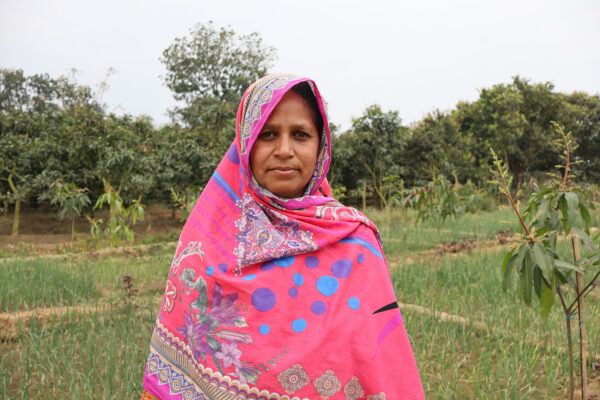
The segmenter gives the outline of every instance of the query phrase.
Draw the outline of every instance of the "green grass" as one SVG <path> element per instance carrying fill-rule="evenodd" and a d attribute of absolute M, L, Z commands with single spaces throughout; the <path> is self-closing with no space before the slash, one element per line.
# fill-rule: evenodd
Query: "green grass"
<path fill-rule="evenodd" d="M 414 304 L 466 318 L 471 321 L 486 323 L 490 330 L 486 331 L 411 310 L 402 311 L 422 377 L 427 397 L 440 399 L 461 398 L 518 399 L 527 398 L 565 398 L 568 374 L 568 354 L 566 350 L 565 318 L 558 300 L 546 322 L 540 317 L 537 303 L 528 308 L 517 297 L 516 284 L 505 294 L 501 288 L 501 266 L 505 248 L 482 249 L 441 257 L 426 257 L 415 251 L 428 249 L 451 237 L 456 240 L 460 231 L 470 231 L 477 222 L 473 215 L 467 215 L 447 225 L 455 232 L 435 234 L 427 224 L 407 228 L 419 232 L 420 246 L 408 246 L 408 252 L 393 243 L 384 244 L 388 258 L 393 258 L 392 277 L 400 303 Z M 588 298 L 586 305 L 586 328 L 591 356 L 595 357 L 600 347 L 600 311 L 597 298 Z M 498 221 L 507 220 L 511 217 L 509 210 L 505 209 L 479 217 L 480 231 L 484 239 L 493 239 L 498 229 Z M 570 255 L 569 242 L 564 240 L 559 243 L 559 252 L 564 256 Z M 573 330 L 577 331 L 577 320 L 573 321 Z M 578 353 L 575 347 L 575 362 L 578 363 Z"/>
<path fill-rule="evenodd" d="M 99 297 L 100 293 L 96 283 L 92 268 L 87 265 L 73 270 L 67 265 L 48 259 L 38 259 L 30 261 L 15 261 L 5 264 L 0 264 L 0 312 L 10 312 L 20 310 L 26 310 L 54 305 L 64 305 L 87 301 Z"/>
<path fill-rule="evenodd" d="M 559 307 L 555 307 L 546 322 L 538 316 L 537 305 L 527 308 L 517 299 L 514 290 L 506 294 L 501 289 L 500 268 L 503 254 L 500 250 L 487 253 L 468 254 L 429 261 L 419 261 L 412 264 L 401 264 L 391 272 L 400 303 L 417 304 L 430 309 L 444 312 L 487 324 L 490 328 L 489 333 L 453 322 L 445 322 L 426 314 L 404 311 L 404 317 L 422 375 L 428 398 L 491 398 L 506 399 L 563 397 L 568 372 L 564 315 Z M 600 329 L 600 312 L 597 301 L 587 301 L 586 316 L 586 327 L 592 355 L 597 354 Z"/>
<path fill-rule="evenodd" d="M 398 212 L 388 213 L 371 209 L 366 213 L 378 226 L 383 240 L 386 253 L 394 254 L 400 252 L 408 252 L 428 250 L 435 248 L 437 244 L 444 242 L 458 241 L 464 238 L 471 239 L 488 240 L 495 239 L 497 233 L 501 230 L 512 229 L 518 233 L 518 224 L 513 221 L 510 209 L 504 208 L 495 212 L 478 215 L 469 213 L 464 215 L 457 219 L 448 219 L 442 224 L 430 221 L 416 224 L 416 214 L 409 211 L 405 216 Z"/>
<path fill-rule="evenodd" d="M 98 258 L 87 258 L 75 257 L 71 259 L 59 258 L 41 258 L 22 260 L 5 261 L 0 263 L 0 312 L 10 312 L 45 307 L 64 306 L 94 302 L 104 293 L 109 292 L 108 300 L 112 300 L 119 296 L 122 275 L 132 275 L 136 286 L 146 296 L 153 296 L 162 293 L 175 246 L 170 247 L 152 250 L 145 254 L 103 256 Z"/>
<path fill-rule="evenodd" d="M 132 399 L 140 397 L 145 361 L 148 355 L 149 343 L 156 316 L 156 304 L 145 302 L 135 311 L 127 307 L 118 307 L 108 312 L 79 316 L 75 322 L 75 315 L 67 316 L 46 328 L 34 323 L 27 333 L 22 332 L 16 340 L 0 344 L 0 397 L 4 399 L 89 399 L 93 398 L 114 399 Z"/>
<path fill-rule="evenodd" d="M 410 309 L 403 310 L 403 315 L 428 399 L 528 399 L 565 398 L 568 372 L 564 319 L 561 308 L 555 307 L 546 322 L 539 317 L 537 306 L 527 307 L 520 302 L 514 288 L 507 293 L 502 292 L 500 271 L 504 248 L 483 248 L 441 257 L 426 251 L 433 249 L 443 241 L 459 240 L 464 237 L 493 241 L 498 230 L 518 227 L 514 223 L 501 224 L 514 219 L 509 208 L 479 215 L 467 214 L 456 220 L 449 220 L 440 228 L 434 223 L 414 224 L 414 214 L 387 213 L 370 211 L 368 215 L 380 226 L 387 258 L 393 260 L 391 272 L 399 301 L 463 317 L 475 322 L 488 324 L 488 331 Z M 0 399 L 45 398 L 94 398 L 117 399 L 138 397 L 141 391 L 142 376 L 158 302 L 164 290 L 165 279 L 174 251 L 174 246 L 100 257 L 41 258 L 0 262 L 0 312 L 80 304 L 113 304 L 113 311 L 66 316 L 50 325 L 33 324 L 27 332 L 21 331 L 16 339 L 0 342 Z M 600 307 L 596 296 L 586 300 L 586 325 L 590 352 L 594 358 L 600 347 Z M 123 275 L 133 275 L 139 309 L 126 308 L 121 300 Z M 568 253 L 568 241 L 562 241 L 559 251 Z"/>

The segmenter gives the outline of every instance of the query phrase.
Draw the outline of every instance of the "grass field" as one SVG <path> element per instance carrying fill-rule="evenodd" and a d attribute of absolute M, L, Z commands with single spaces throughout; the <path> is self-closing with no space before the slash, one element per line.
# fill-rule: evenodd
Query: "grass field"
<path fill-rule="evenodd" d="M 548 320 L 544 322 L 537 314 L 537 309 L 524 307 L 513 292 L 505 294 L 501 289 L 500 267 L 503 255 L 511 244 L 499 244 L 496 234 L 501 229 L 517 229 L 514 224 L 499 224 L 513 219 L 508 209 L 478 215 L 468 214 L 441 227 L 431 224 L 414 225 L 414 217 L 393 213 L 371 212 L 370 216 L 380 228 L 392 276 L 427 396 L 431 399 L 531 399 L 565 399 L 569 360 L 565 348 L 564 317 L 558 307 L 554 308 Z M 98 255 L 93 253 L 68 257 L 11 257 L 0 262 L 0 313 L 29 323 L 17 324 L 10 333 L 4 326 L 0 340 L 0 399 L 47 398 L 51 399 L 80 398 L 126 399 L 139 397 L 150 335 L 175 246 L 169 242 Z M 600 312 L 597 291 L 586 303 L 586 326 L 591 357 L 595 359 L 600 347 Z M 125 275 L 133 276 L 137 294 L 128 298 L 121 279 Z M 472 247 L 452 254 L 447 245 L 452 242 L 471 243 Z M 46 316 L 57 311 L 64 311 L 48 324 Z M 598 372 L 590 369 L 589 374 L 593 383 L 598 381 Z"/>

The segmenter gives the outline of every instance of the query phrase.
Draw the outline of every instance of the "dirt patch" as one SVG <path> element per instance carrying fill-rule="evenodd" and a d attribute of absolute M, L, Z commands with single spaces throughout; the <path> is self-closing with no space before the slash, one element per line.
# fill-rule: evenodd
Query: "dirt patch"
<path fill-rule="evenodd" d="M 9 313 L 0 313 L 0 340 L 9 340 L 18 337 L 19 328 L 21 325 L 26 332 L 34 318 L 42 326 L 47 326 L 55 320 L 73 315 L 80 316 L 96 312 L 102 312 L 110 309 L 111 304 L 103 304 L 101 305 L 83 305 L 67 307 L 38 308 L 34 310 Z"/>
<path fill-rule="evenodd" d="M 105 312 L 119 307 L 119 304 L 109 303 L 100 303 L 93 305 L 84 305 L 42 308 L 37 308 L 33 310 L 5 313 L 0 313 L 0 340 L 12 340 L 18 337 L 18 335 L 21 327 L 26 333 L 34 319 L 38 325 L 44 327 L 48 326 L 56 321 L 63 319 L 62 323 L 71 323 L 88 314 L 99 313 Z M 156 309 L 162 300 L 162 296 L 156 298 L 153 302 Z M 74 317 L 69 319 L 70 315 Z"/>
<path fill-rule="evenodd" d="M 411 264 L 418 260 L 434 259 L 442 257 L 450 257 L 455 258 L 464 255 L 465 253 L 461 251 L 451 252 L 444 251 L 444 244 L 437 245 L 435 249 L 426 250 L 414 252 L 409 252 L 386 257 L 390 266 L 397 267 L 399 263 L 406 264 Z M 516 237 L 513 237 L 505 243 L 499 243 L 498 240 L 490 240 L 477 242 L 473 242 L 473 246 L 466 246 L 459 249 L 470 253 L 474 252 L 478 253 L 485 252 L 493 252 L 503 248 L 509 248 L 520 240 Z"/>
<path fill-rule="evenodd" d="M 20 218 L 19 236 L 11 236 L 13 217 L 10 213 L 8 216 L 0 215 L 0 252 L 23 255 L 32 254 L 57 254 L 71 251 L 70 220 L 60 220 L 55 211 L 45 208 L 22 210 Z M 174 216 L 171 210 L 161 206 L 148 206 L 145 211 L 145 218 L 133 227 L 137 242 L 148 240 L 153 236 L 165 236 L 172 232 L 179 233 L 185 223 L 180 221 L 181 212 L 177 211 Z M 90 225 L 85 217 L 77 217 L 75 223 L 76 236 L 75 250 L 87 247 L 85 242 L 91 240 Z M 96 213 L 95 217 L 106 218 L 107 212 Z"/>
<path fill-rule="evenodd" d="M 466 318 L 457 315 L 449 314 L 448 313 L 431 309 L 419 305 L 413 304 L 409 304 L 399 303 L 400 310 L 408 310 L 424 314 L 430 315 L 442 321 L 454 322 L 466 327 L 471 327 L 477 331 L 482 332 L 489 333 L 492 331 L 490 327 L 483 322 L 477 321 L 472 321 Z"/>
<path fill-rule="evenodd" d="M 35 255 L 22 257 L 12 257 L 0 258 L 0 261 L 8 262 L 17 260 L 24 261 L 41 258 L 48 259 L 78 257 L 85 257 L 95 259 L 106 256 L 117 256 L 135 257 L 138 259 L 145 256 L 147 251 L 155 249 L 163 249 L 175 244 L 171 242 L 164 242 L 162 243 L 156 243 L 145 245 L 118 247 L 108 247 L 96 250 L 74 253 L 50 254 L 45 254 L 43 253 Z"/>

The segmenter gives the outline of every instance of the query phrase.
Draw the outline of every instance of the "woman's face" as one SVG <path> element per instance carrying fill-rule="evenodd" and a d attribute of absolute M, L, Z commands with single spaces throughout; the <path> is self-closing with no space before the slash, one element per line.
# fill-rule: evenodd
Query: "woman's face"
<path fill-rule="evenodd" d="M 285 198 L 294 198 L 302 196 L 315 168 L 319 149 L 319 133 L 312 118 L 310 107 L 300 95 L 290 90 L 282 98 L 270 115 L 253 145 L 250 155 L 250 162 L 253 174 L 261 185 L 275 195 Z"/>

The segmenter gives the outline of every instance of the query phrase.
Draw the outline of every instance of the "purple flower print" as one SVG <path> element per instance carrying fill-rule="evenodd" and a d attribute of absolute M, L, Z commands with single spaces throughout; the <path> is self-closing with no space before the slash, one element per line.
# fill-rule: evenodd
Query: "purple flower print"
<path fill-rule="evenodd" d="M 251 368 L 249 367 L 236 367 L 235 372 L 234 374 L 229 374 L 236 377 L 242 384 L 250 382 L 256 385 L 256 381 L 258 377 L 257 373 Z"/>
<path fill-rule="evenodd" d="M 238 379 L 242 384 L 247 383 L 248 383 L 248 379 L 247 378 L 242 372 L 242 368 L 236 367 L 236 369 L 235 374 L 230 374 L 237 377 Z"/>
<path fill-rule="evenodd" d="M 218 282 L 214 284 L 212 300 L 212 308 L 210 314 L 211 319 L 228 326 L 232 326 L 243 327 L 247 326 L 243 317 L 236 305 L 238 294 L 234 292 L 223 297 L 223 291 Z"/>
<path fill-rule="evenodd" d="M 177 331 L 183 335 L 187 339 L 195 359 L 199 361 L 202 356 L 202 353 L 206 353 L 213 354 L 214 350 L 205 342 L 201 339 L 206 335 L 210 328 L 210 323 L 194 324 L 191 316 L 184 312 L 185 325 L 177 328 Z"/>
<path fill-rule="evenodd" d="M 242 355 L 242 351 L 237 348 L 237 343 L 231 343 L 229 344 L 222 342 L 220 351 L 216 352 L 215 355 L 217 358 L 222 360 L 224 368 L 234 365 L 236 368 L 240 368 L 241 366 L 240 356 Z"/>

